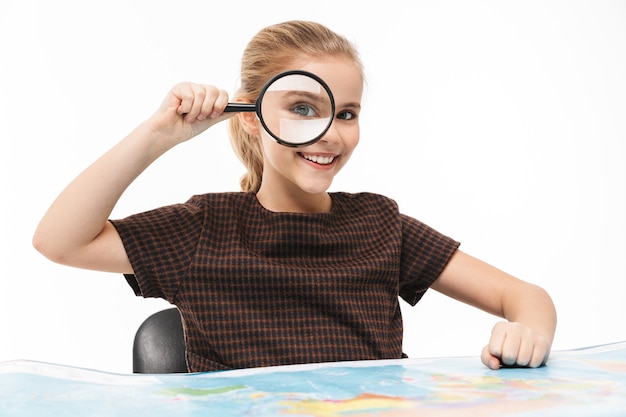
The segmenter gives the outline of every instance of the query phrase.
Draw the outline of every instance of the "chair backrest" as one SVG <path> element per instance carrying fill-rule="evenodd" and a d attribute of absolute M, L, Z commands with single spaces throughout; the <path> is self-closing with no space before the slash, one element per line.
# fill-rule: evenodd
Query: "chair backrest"
<path fill-rule="evenodd" d="M 154 374 L 161 373 L 188 373 L 185 356 L 185 344 L 181 317 L 177 308 L 170 308 L 153 314 L 146 319 L 137 330 L 133 346 L 133 372 Z"/>

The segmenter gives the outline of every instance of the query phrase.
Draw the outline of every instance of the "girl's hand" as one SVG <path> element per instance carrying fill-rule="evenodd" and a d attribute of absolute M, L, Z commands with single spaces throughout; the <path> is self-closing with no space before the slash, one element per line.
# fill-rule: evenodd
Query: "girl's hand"
<path fill-rule="evenodd" d="M 158 110 L 149 120 L 153 129 L 168 141 L 170 147 L 183 142 L 201 133 L 213 125 L 234 115 L 234 113 L 222 113 L 228 102 L 228 93 L 213 86 L 193 83 L 185 82 L 176 85 L 171 89 Z"/>
<path fill-rule="evenodd" d="M 492 369 L 496 370 L 504 366 L 515 366 L 536 368 L 546 363 L 550 350 L 550 342 L 544 337 L 530 328 L 520 323 L 512 322 L 499 322 L 494 326 L 489 343 L 483 350 L 481 357 L 483 364 Z"/>

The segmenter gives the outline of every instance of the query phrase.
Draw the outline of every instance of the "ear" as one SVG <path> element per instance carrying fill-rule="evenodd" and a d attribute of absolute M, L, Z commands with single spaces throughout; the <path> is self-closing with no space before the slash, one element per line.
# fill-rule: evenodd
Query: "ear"
<path fill-rule="evenodd" d="M 239 117 L 241 124 L 243 128 L 249 135 L 254 136 L 259 135 L 260 131 L 260 122 L 257 117 L 255 112 L 241 112 L 236 115 Z"/>

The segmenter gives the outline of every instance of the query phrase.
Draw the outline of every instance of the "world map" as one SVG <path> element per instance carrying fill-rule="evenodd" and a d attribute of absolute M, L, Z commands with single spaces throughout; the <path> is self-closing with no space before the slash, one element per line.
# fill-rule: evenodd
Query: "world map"
<path fill-rule="evenodd" d="M 143 416 L 311 416 L 315 417 L 402 416 L 592 416 L 626 416 L 626 342 L 597 347 L 553 353 L 548 365 L 538 369 L 510 368 L 493 371 L 484 367 L 476 357 L 390 360 L 301 365 L 208 373 L 160 375 L 116 374 L 31 361 L 15 361 L 0 363 L 0 416 Z"/>

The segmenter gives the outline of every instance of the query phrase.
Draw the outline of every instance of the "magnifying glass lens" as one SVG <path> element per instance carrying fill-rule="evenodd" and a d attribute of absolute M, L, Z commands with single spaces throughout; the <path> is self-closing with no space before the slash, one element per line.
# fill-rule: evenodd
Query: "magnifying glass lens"
<path fill-rule="evenodd" d="M 334 110 L 334 102 L 329 88 L 319 79 L 311 74 L 299 72 L 282 74 L 268 84 L 260 100 L 259 117 L 267 132 L 280 143 L 290 146 L 303 146 L 319 140 L 328 129 L 333 120 Z"/>

